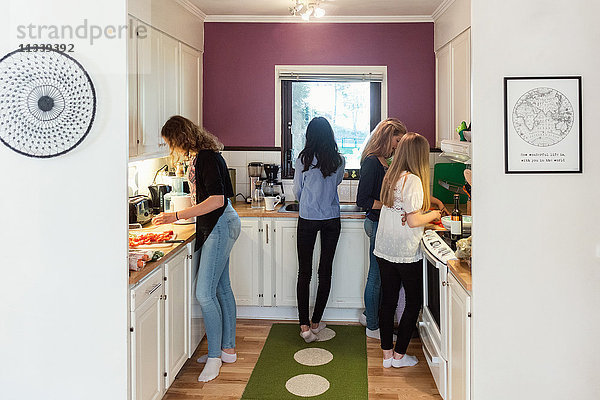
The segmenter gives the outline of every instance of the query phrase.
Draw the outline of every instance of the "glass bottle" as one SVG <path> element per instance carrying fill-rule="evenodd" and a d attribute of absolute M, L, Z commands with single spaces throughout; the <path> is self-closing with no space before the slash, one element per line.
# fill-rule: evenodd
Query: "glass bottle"
<path fill-rule="evenodd" d="M 450 231 L 451 235 L 452 242 L 460 240 L 462 236 L 462 215 L 459 209 L 459 201 L 460 197 L 459 194 L 454 194 L 454 208 L 451 214 L 451 221 L 450 225 L 451 227 Z"/>

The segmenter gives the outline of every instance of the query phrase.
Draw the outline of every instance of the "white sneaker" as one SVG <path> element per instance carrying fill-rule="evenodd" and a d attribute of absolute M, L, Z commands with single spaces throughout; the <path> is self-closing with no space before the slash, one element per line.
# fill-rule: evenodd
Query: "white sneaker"
<path fill-rule="evenodd" d="M 367 326 L 367 322 L 366 315 L 362 313 L 359 316 L 359 322 L 361 325 L 366 327 Z"/>
<path fill-rule="evenodd" d="M 380 335 L 380 329 L 372 330 L 366 328 L 366 336 L 374 339 L 381 340 Z M 397 338 L 397 334 L 393 334 L 393 341 L 395 342 Z"/>

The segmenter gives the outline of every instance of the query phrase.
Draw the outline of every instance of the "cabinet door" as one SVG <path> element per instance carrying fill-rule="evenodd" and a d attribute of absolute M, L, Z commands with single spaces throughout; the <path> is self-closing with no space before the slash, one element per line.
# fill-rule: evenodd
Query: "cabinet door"
<path fill-rule="evenodd" d="M 163 146 L 159 140 L 160 136 L 161 122 L 161 84 L 162 80 L 161 73 L 161 60 L 160 53 L 161 33 L 148 25 L 143 24 L 139 22 L 140 26 L 145 26 L 145 37 L 138 37 L 137 41 L 138 45 L 139 103 L 139 111 L 140 125 L 138 131 L 138 138 L 140 141 L 138 148 L 139 155 L 154 154 L 161 152 Z"/>
<path fill-rule="evenodd" d="M 188 325 L 189 321 L 188 300 L 188 294 L 187 263 L 188 255 L 185 249 L 164 265 L 165 273 L 165 362 L 167 375 L 165 385 L 168 388 L 174 380 L 180 369 L 186 361 L 188 357 Z"/>
<path fill-rule="evenodd" d="M 231 283 L 237 305 L 250 305 L 255 306 L 260 305 L 259 290 L 259 284 L 260 280 L 259 273 L 259 267 L 261 260 L 261 255 L 262 242 L 259 232 L 260 221 L 256 218 L 241 218 L 241 232 L 231 251 L 229 263 Z"/>
<path fill-rule="evenodd" d="M 151 400 L 160 399 L 164 392 L 164 355 L 163 338 L 164 314 L 162 298 L 163 287 L 153 288 L 153 293 L 132 314 L 133 333 L 132 349 L 134 353 L 132 359 L 132 374 L 134 378 L 134 391 L 133 395 L 136 400 Z"/>
<path fill-rule="evenodd" d="M 470 28 L 452 40 L 450 44 L 451 48 L 452 68 L 452 113 L 451 128 L 453 129 L 460 125 L 461 121 L 466 121 L 467 125 L 471 122 L 470 107 L 471 88 L 470 65 L 471 61 L 470 56 Z M 454 139 L 458 140 L 457 135 Z M 456 135 L 452 129 L 453 135 Z"/>
<path fill-rule="evenodd" d="M 471 333 L 470 326 L 470 297 L 467 293 L 453 276 L 450 273 L 448 277 L 449 301 L 449 350 L 448 354 L 449 372 L 449 400 L 470 400 L 470 337 Z"/>
<path fill-rule="evenodd" d="M 192 356 L 205 334 L 205 329 L 200 305 L 196 298 L 197 269 L 198 265 L 197 255 L 194 251 L 195 245 L 195 241 L 193 241 L 187 245 L 187 261 L 188 277 L 190 284 L 188 288 L 188 307 L 189 313 L 188 336 L 189 340 L 188 349 L 188 358 L 191 358 Z"/>
<path fill-rule="evenodd" d="M 276 220 L 275 225 L 276 229 L 275 236 L 276 243 L 275 248 L 275 262 L 276 284 L 275 290 L 276 294 L 275 302 L 277 306 L 297 306 L 296 289 L 298 269 L 297 244 L 297 219 L 280 219 Z"/>
<path fill-rule="evenodd" d="M 436 54 L 436 141 L 436 145 L 439 149 L 442 140 L 453 139 L 453 131 L 451 119 L 451 66 L 450 45 L 448 44 L 440 49 Z"/>
<path fill-rule="evenodd" d="M 180 78 L 179 49 L 179 42 L 167 35 L 161 33 L 160 40 L 161 76 L 161 124 L 160 128 L 171 116 L 178 115 L 180 111 Z M 160 147 L 166 151 L 167 146 L 158 130 Z"/>
<path fill-rule="evenodd" d="M 328 305 L 337 308 L 360 308 L 364 307 L 364 300 L 363 296 L 366 274 L 368 267 L 369 244 L 368 239 L 364 231 L 362 220 L 347 220 L 342 222 L 342 228 L 335 255 L 333 266 L 332 285 Z"/>
<path fill-rule="evenodd" d="M 138 155 L 138 99 L 138 75 L 137 52 L 137 35 L 129 35 L 127 44 L 128 58 L 128 99 L 129 121 L 129 158 L 134 157 Z M 131 26 L 132 32 L 137 32 L 137 22 L 131 18 Z"/>
<path fill-rule="evenodd" d="M 180 44 L 180 57 L 181 97 L 180 111 L 181 115 L 191 120 L 200 126 L 201 124 L 202 62 L 202 53 L 184 44 Z"/>

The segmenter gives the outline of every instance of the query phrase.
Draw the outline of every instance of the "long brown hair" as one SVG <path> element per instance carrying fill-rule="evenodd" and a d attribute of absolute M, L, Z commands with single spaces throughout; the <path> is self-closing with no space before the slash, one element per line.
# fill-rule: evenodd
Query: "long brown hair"
<path fill-rule="evenodd" d="M 396 118 L 387 118 L 379 123 L 373 131 L 361 156 L 361 164 L 370 155 L 388 157 L 392 154 L 392 149 L 391 140 L 392 136 L 404 135 L 407 131 L 405 124 Z"/>
<path fill-rule="evenodd" d="M 192 154 L 195 154 L 202 150 L 211 150 L 217 152 L 223 150 L 223 145 L 218 138 L 203 128 L 197 125 L 187 118 L 177 115 L 170 118 L 162 127 L 161 134 L 169 146 L 172 152 L 176 152 L 188 157 Z"/>
<path fill-rule="evenodd" d="M 394 201 L 394 190 L 403 173 L 407 171 L 419 177 L 423 187 L 423 200 L 422 211 L 429 211 L 430 203 L 430 193 L 429 184 L 430 180 L 429 157 L 430 146 L 426 138 L 414 132 L 404 134 L 396 149 L 392 163 L 384 178 L 380 195 L 382 203 L 388 207 L 393 207 Z"/>

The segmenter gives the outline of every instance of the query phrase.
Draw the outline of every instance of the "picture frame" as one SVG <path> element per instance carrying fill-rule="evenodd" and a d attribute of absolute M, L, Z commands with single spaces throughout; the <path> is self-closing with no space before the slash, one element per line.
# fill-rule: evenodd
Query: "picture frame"
<path fill-rule="evenodd" d="M 505 174 L 529 174 L 582 173 L 582 109 L 581 76 L 527 77 L 504 77 Z"/>

